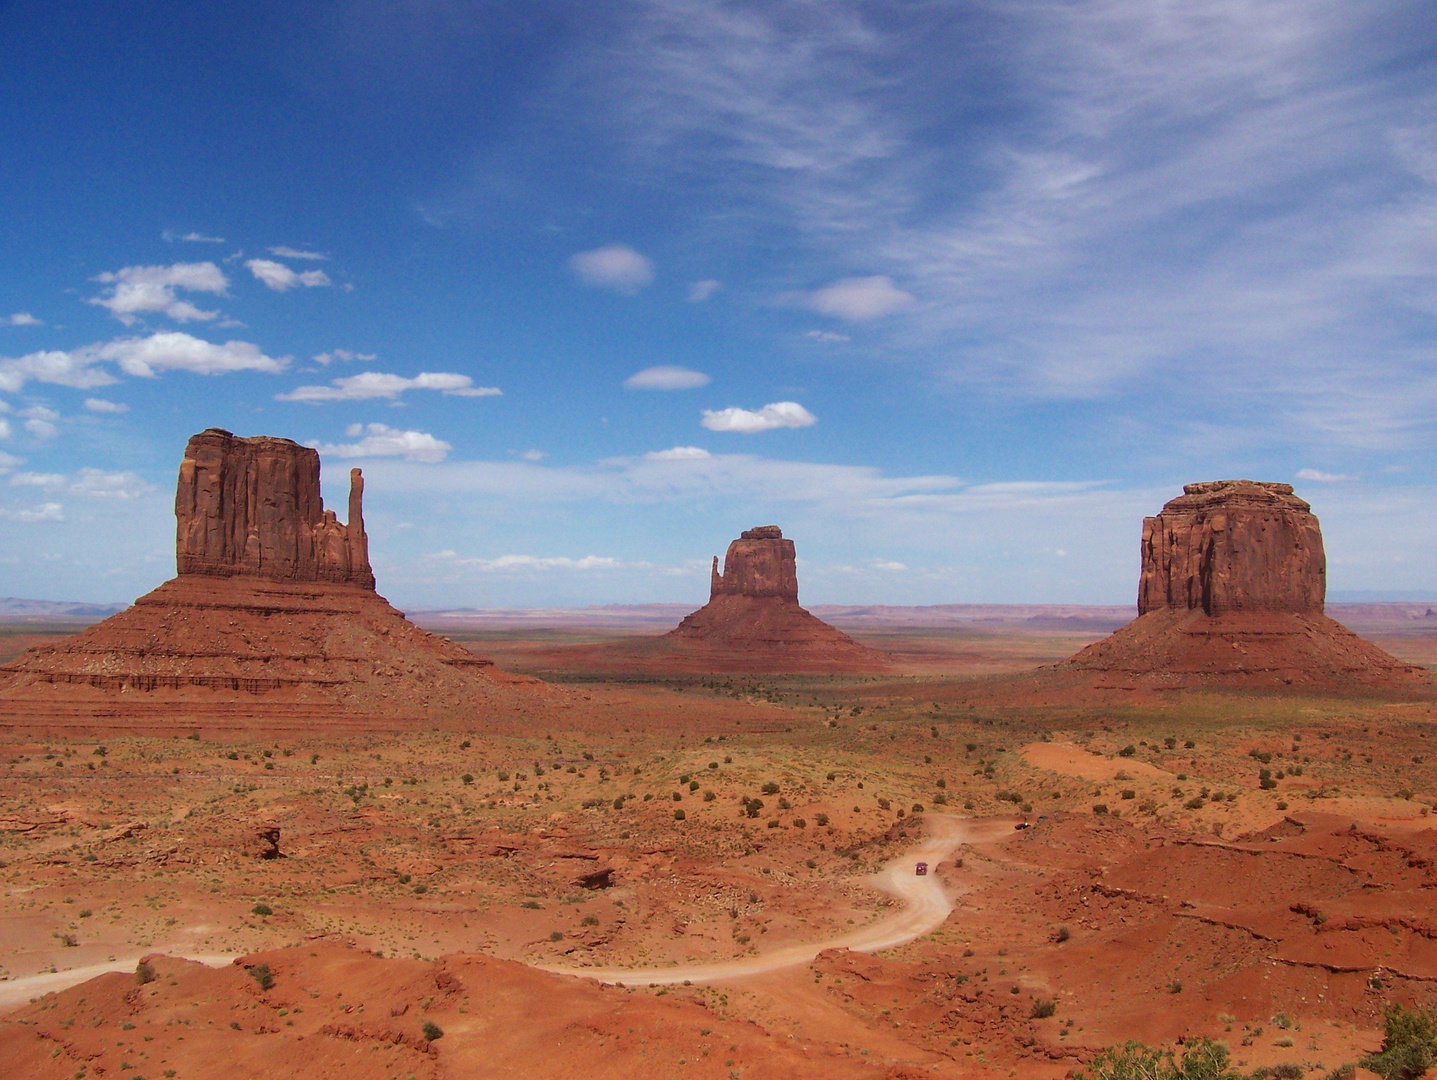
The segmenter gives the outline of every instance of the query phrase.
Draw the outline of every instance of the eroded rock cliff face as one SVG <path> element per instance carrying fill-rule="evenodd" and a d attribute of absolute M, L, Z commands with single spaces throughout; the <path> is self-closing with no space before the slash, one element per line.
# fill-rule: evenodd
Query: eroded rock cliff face
<path fill-rule="evenodd" d="M 0 668 L 0 712 L 9 721 L 46 727 L 152 731 L 199 724 L 244 730 L 249 725 L 303 729 L 313 725 L 395 726 L 456 716 L 523 715 L 550 695 L 535 680 L 503 675 L 464 647 L 415 627 L 376 593 L 362 514 L 363 479 L 352 469 L 348 523 L 321 506 L 318 453 L 283 438 L 239 438 L 214 428 L 190 439 L 179 472 L 176 500 L 178 576 L 137 600 L 132 607 L 58 644 L 40 646 Z"/>
<path fill-rule="evenodd" d="M 375 589 L 362 513 L 363 478 L 359 469 L 352 469 L 348 523 L 340 523 L 333 511 L 324 510 L 320 489 L 320 459 L 317 451 L 286 439 L 266 437 L 241 438 L 221 429 L 209 429 L 190 438 L 179 471 L 175 507 L 177 522 L 177 568 L 180 575 L 249 576 L 278 581 L 327 581 L 352 583 Z"/>
<path fill-rule="evenodd" d="M 1120 690 L 1210 688 L 1216 689 L 1297 688 L 1329 693 L 1431 692 L 1432 679 L 1424 670 L 1402 662 L 1324 615 L 1326 568 L 1320 525 L 1307 503 L 1295 495 L 1290 485 L 1239 480 L 1190 484 L 1157 515 L 1144 520 L 1141 544 L 1142 563 L 1136 620 L 1030 681 L 1061 686 L 1074 675 L 1096 687 Z"/>
<path fill-rule="evenodd" d="M 1141 545 L 1142 565 L 1138 596 L 1139 615 L 1164 609 L 1200 610 L 1211 616 L 1235 612 L 1323 613 L 1326 587 L 1326 565 L 1320 526 L 1308 503 L 1293 494 L 1292 485 L 1238 480 L 1185 484 L 1183 495 L 1168 502 L 1157 516 L 1144 519 Z"/>
<path fill-rule="evenodd" d="M 711 597 L 704 607 L 686 617 L 666 638 L 681 646 L 693 664 L 729 671 L 862 671 L 882 669 L 883 658 L 799 606 L 795 546 L 775 525 L 745 530 L 727 549 L 721 574 L 716 556 L 711 571 Z M 673 665 L 681 659 L 667 656 L 663 662 Z"/>
<path fill-rule="evenodd" d="M 724 560 L 724 571 L 720 573 L 718 556 L 714 557 L 711 575 L 711 599 L 726 595 L 776 599 L 798 605 L 798 589 L 795 546 L 792 540 L 783 538 L 780 527 L 769 525 L 743 531 L 740 537 L 729 545 Z"/>

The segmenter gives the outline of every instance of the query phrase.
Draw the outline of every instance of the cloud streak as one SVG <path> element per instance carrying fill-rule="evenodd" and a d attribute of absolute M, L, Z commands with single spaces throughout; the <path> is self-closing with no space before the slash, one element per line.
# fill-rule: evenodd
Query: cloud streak
<path fill-rule="evenodd" d="M 502 392 L 499 388 L 475 386 L 469 376 L 453 373 L 437 373 L 423 372 L 412 378 L 382 372 L 366 372 L 356 375 L 334 379 L 328 386 L 309 385 L 275 396 L 279 401 L 313 403 L 382 399 L 396 400 L 409 390 L 437 391 L 447 396 L 476 397 L 501 396 Z"/>

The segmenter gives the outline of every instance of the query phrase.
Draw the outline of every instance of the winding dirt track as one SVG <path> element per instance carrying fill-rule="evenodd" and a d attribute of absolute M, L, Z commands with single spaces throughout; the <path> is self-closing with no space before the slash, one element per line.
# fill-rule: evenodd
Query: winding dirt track
<path fill-rule="evenodd" d="M 892 862 L 869 881 L 874 887 L 906 902 L 900 910 L 869 926 L 832 939 L 789 946 L 755 956 L 729 961 L 648 969 L 622 968 L 581 968 L 539 965 L 555 973 L 585 977 L 616 985 L 657 985 L 725 981 L 769 972 L 807 963 L 825 949 L 840 948 L 870 953 L 908 943 L 940 926 L 955 906 L 936 875 L 916 876 L 915 863 L 925 860 L 931 868 L 951 856 L 961 844 L 995 840 L 1012 832 L 1012 820 L 975 820 L 947 815 L 926 815 L 929 833 L 922 843 Z"/>
<path fill-rule="evenodd" d="M 627 968 L 580 968 L 540 965 L 544 970 L 619 985 L 658 985 L 723 981 L 761 974 L 807 963 L 825 949 L 844 948 L 860 952 L 874 952 L 912 942 L 942 924 L 955 905 L 935 873 L 920 877 L 914 873 L 915 862 L 926 861 L 932 869 L 951 856 L 961 844 L 995 840 L 1012 832 L 1012 820 L 976 820 L 947 815 L 926 814 L 929 836 L 868 880 L 872 886 L 905 902 L 900 910 L 875 923 L 839 937 L 785 947 L 756 956 L 721 962 L 647 969 Z M 0 1009 L 11 1008 L 43 994 L 62 990 L 107 972 L 133 970 L 140 953 L 127 959 L 0 982 Z M 237 954 L 172 954 L 218 967 L 231 963 Z"/>

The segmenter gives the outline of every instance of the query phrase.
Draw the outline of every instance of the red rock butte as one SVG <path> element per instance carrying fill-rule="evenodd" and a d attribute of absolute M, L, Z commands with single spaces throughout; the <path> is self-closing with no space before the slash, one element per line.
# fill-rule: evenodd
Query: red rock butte
<path fill-rule="evenodd" d="M 179 470 L 176 500 L 178 574 L 124 611 L 62 642 L 33 649 L 0 669 L 0 724 L 33 727 L 165 731 L 201 725 L 238 729 L 256 724 L 293 729 L 388 727 L 455 718 L 481 721 L 496 710 L 521 714 L 536 697 L 537 681 L 507 676 L 459 645 L 421 630 L 377 594 L 363 521 L 361 470 L 352 469 L 347 524 L 322 506 L 318 452 L 282 438 L 243 438 L 212 428 L 190 439 Z"/>
<path fill-rule="evenodd" d="M 1080 673 L 1104 688 L 1289 688 L 1343 693 L 1430 690 L 1433 682 L 1425 670 L 1404 663 L 1325 616 L 1326 565 L 1319 521 L 1288 484 L 1232 480 L 1184 485 L 1184 493 L 1143 522 L 1137 619 L 1058 666 L 1057 673 Z"/>
<path fill-rule="evenodd" d="M 876 670 L 885 664 L 881 656 L 799 606 L 795 546 L 775 525 L 746 530 L 728 546 L 721 574 L 717 557 L 712 561 L 710 601 L 691 614 L 666 636 L 669 641 L 717 670 L 791 672 Z"/>

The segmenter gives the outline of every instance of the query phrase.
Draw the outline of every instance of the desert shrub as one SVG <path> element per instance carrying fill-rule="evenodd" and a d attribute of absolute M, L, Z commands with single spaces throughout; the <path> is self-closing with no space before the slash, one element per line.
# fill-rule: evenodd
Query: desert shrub
<path fill-rule="evenodd" d="M 1128 757 L 1133 757 L 1136 753 L 1136 747 L 1130 743 L 1118 752 L 1119 756 L 1127 758 Z"/>
<path fill-rule="evenodd" d="M 699 790 L 701 784 L 696 780 L 691 780 L 688 785 L 691 792 L 695 792 Z"/>
<path fill-rule="evenodd" d="M 1136 798 L 1136 792 L 1132 789 L 1124 789 L 1121 793 L 1121 799 L 1126 800 L 1132 800 Z"/>
<path fill-rule="evenodd" d="M 521 903 L 520 908 L 534 910 L 542 910 L 541 906 L 536 900 L 528 899 Z"/>
<path fill-rule="evenodd" d="M 781 810 L 787 810 L 792 809 L 792 805 L 786 797 L 781 797 L 778 802 L 778 808 Z"/>
<path fill-rule="evenodd" d="M 827 826 L 829 819 L 828 815 L 824 812 L 820 812 L 815 815 L 815 822 L 819 827 Z"/>
<path fill-rule="evenodd" d="M 890 809 L 891 805 L 889 800 L 885 798 L 880 798 L 876 801 L 879 807 L 884 810 Z"/>
<path fill-rule="evenodd" d="M 1056 1002 L 1052 999 L 1039 999 L 1034 1001 L 1030 1010 L 1030 1017 L 1034 1019 L 1042 1019 L 1051 1017 L 1055 1014 L 1056 1008 Z"/>
<path fill-rule="evenodd" d="M 416 883 L 413 888 L 413 892 L 417 895 L 423 895 L 428 891 L 428 887 L 423 883 Z"/>
<path fill-rule="evenodd" d="M 1305 1072 L 1302 1066 L 1292 1063 L 1282 1063 L 1277 1065 L 1261 1067 L 1251 1073 L 1252 1080 L 1302 1080 Z"/>
<path fill-rule="evenodd" d="M 268 916 L 273 915 L 273 910 L 267 903 L 259 902 L 252 907 L 252 914 L 259 916 Z"/>
<path fill-rule="evenodd" d="M 1437 1021 L 1431 1013 L 1419 1008 L 1407 1009 L 1396 1003 L 1389 1003 L 1384 1014 L 1384 1038 L 1380 1051 L 1361 1059 L 1358 1064 L 1388 1080 L 1416 1080 L 1437 1062 Z"/>
<path fill-rule="evenodd" d="M 463 785 L 471 785 L 474 780 L 474 776 L 469 773 L 464 773 L 461 778 Z"/>
<path fill-rule="evenodd" d="M 1069 929 L 1065 926 L 1060 926 L 1054 934 L 1054 942 L 1061 943 L 1068 941 L 1071 936 Z"/>
<path fill-rule="evenodd" d="M 1092 805 L 1092 811 L 1094 815 L 1106 815 L 1109 811 L 1107 805 L 1102 803 L 1098 803 Z"/>
<path fill-rule="evenodd" d="M 444 1033 L 442 1029 L 432 1021 L 426 1020 L 422 1026 L 422 1033 L 427 1041 L 432 1042 L 442 1037 Z"/>
<path fill-rule="evenodd" d="M 1189 810 L 1196 810 L 1200 809 L 1204 806 L 1205 802 L 1201 797 L 1196 796 L 1183 803 L 1184 807 Z"/>
<path fill-rule="evenodd" d="M 550 933 L 549 938 L 550 941 L 556 943 L 563 940 L 564 935 L 561 931 L 555 930 Z"/>
<path fill-rule="evenodd" d="M 590 914 L 583 917 L 581 921 L 581 925 L 586 926 L 595 926 L 599 925 L 599 921 L 598 917 L 592 914 Z"/>
<path fill-rule="evenodd" d="M 501 769 L 497 774 L 498 781 L 507 782 L 510 778 L 510 772 Z"/>
<path fill-rule="evenodd" d="M 1177 738 L 1169 736 L 1164 739 L 1164 746 L 1168 749 L 1174 749 L 1177 744 Z"/>
<path fill-rule="evenodd" d="M 677 802 L 682 801 L 682 794 L 676 790 L 672 795 L 672 801 Z"/>
<path fill-rule="evenodd" d="M 142 985 L 147 984 L 153 981 L 157 978 L 157 974 L 153 966 L 147 961 L 141 961 L 137 966 L 135 973 L 135 978 L 137 983 Z"/>
<path fill-rule="evenodd" d="M 1172 1050 L 1161 1050 L 1133 1041 L 1106 1050 L 1084 1070 L 1076 1074 L 1079 1080 L 1241 1080 L 1243 1075 L 1230 1068 L 1230 1052 L 1223 1043 L 1204 1038 L 1188 1043 L 1180 1060 L 1176 1058 Z"/>
<path fill-rule="evenodd" d="M 623 808 L 624 798 L 622 795 L 615 798 L 612 805 L 615 810 L 619 810 Z"/>
<path fill-rule="evenodd" d="M 967 742 L 965 746 L 966 751 L 970 753 L 977 749 L 977 744 L 972 742 Z"/>
<path fill-rule="evenodd" d="M 970 811 L 974 809 L 975 805 L 972 799 L 965 799 L 963 806 L 964 809 Z"/>
<path fill-rule="evenodd" d="M 467 739 L 460 742 L 459 746 L 461 750 L 466 750 L 470 748 L 471 744 L 470 740 Z"/>
<path fill-rule="evenodd" d="M 933 801 L 934 805 L 942 806 L 947 804 L 947 796 L 943 792 L 939 792 L 934 795 Z"/>
<path fill-rule="evenodd" d="M 777 819 L 771 819 L 766 823 L 766 827 L 770 829 L 774 829 L 778 828 L 780 823 Z"/>
<path fill-rule="evenodd" d="M 922 804 L 914 803 L 911 808 L 911 813 L 918 814 L 925 812 Z"/>
<path fill-rule="evenodd" d="M 770 795 L 777 794 L 780 790 L 779 786 L 776 782 L 770 781 L 763 784 L 761 789 L 762 793 Z"/>
<path fill-rule="evenodd" d="M 686 817 L 686 812 L 681 808 L 674 810 L 673 815 L 675 821 L 683 821 Z"/>
<path fill-rule="evenodd" d="M 249 973 L 263 990 L 268 990 L 273 986 L 275 980 L 272 971 L 267 963 L 261 963 L 248 968 Z"/>

